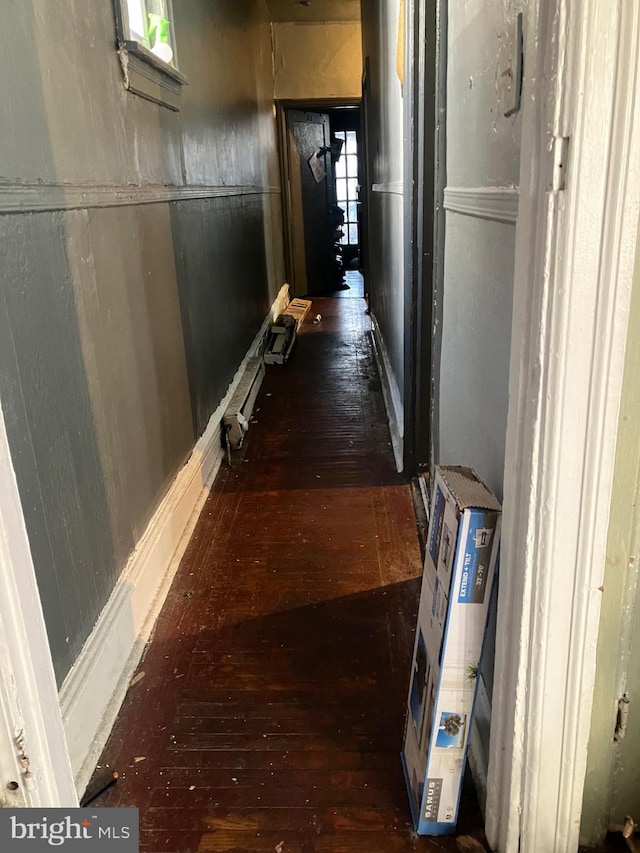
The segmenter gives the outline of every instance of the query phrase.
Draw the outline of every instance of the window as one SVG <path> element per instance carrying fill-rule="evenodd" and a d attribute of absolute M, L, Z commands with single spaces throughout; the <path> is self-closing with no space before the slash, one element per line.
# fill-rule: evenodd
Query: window
<path fill-rule="evenodd" d="M 344 235 L 340 241 L 342 245 L 353 245 L 357 246 L 359 241 L 357 211 L 358 164 L 357 141 L 356 130 L 336 131 L 335 136 L 343 142 L 341 155 L 335 166 L 337 204 L 345 211 Z"/>
<path fill-rule="evenodd" d="M 173 18 L 171 6 L 171 0 L 121 0 L 123 7 L 123 21 L 126 12 L 126 25 L 125 32 L 129 41 L 133 41 L 147 49 L 156 57 L 171 67 L 177 67 L 175 55 L 175 41 L 173 29 Z"/>
<path fill-rule="evenodd" d="M 175 110 L 179 109 L 182 85 L 188 81 L 178 69 L 173 13 L 171 0 L 115 0 L 119 50 L 125 87 L 136 94 Z"/>

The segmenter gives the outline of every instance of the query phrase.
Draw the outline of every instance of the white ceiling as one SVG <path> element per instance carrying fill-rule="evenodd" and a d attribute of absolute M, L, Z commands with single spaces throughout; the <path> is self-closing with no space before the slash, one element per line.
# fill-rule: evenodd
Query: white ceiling
<path fill-rule="evenodd" d="M 316 22 L 339 21 L 360 21 L 360 0 L 301 0 L 266 0 L 271 14 L 272 22 Z M 306 1 L 310 5 L 303 5 Z"/>

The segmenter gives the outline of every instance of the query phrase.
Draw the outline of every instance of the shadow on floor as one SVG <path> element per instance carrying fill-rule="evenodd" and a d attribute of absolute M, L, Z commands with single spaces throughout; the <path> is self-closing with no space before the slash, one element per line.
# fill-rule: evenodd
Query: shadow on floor
<path fill-rule="evenodd" d="M 95 805 L 139 807 L 142 852 L 171 853 L 400 853 L 457 849 L 455 839 L 419 838 L 413 831 L 400 760 L 404 717 L 422 565 L 410 488 L 395 470 L 383 402 L 371 348 L 369 320 L 362 299 L 313 300 L 323 322 L 305 327 L 288 366 L 268 369 L 245 447 L 231 468 L 223 467 L 206 503 L 101 760 L 99 773 L 114 769 L 122 774 L 118 782 Z M 466 784 L 458 830 L 481 833 L 482 824 L 472 787 Z"/>

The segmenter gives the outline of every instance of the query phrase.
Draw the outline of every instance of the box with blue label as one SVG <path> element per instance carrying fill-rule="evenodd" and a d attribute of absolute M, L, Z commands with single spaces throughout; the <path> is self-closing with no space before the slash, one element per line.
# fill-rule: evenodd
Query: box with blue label
<path fill-rule="evenodd" d="M 410 683 L 402 758 L 415 827 L 420 834 L 449 834 L 455 831 L 468 742 L 477 688 L 476 682 L 486 627 L 489 604 L 499 552 L 501 509 L 499 502 L 471 469 L 451 466 L 437 467 L 433 486 L 430 519 Z"/>

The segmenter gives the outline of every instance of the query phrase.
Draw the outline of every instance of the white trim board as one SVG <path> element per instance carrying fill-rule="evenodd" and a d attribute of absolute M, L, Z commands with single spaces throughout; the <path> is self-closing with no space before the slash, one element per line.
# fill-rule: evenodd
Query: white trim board
<path fill-rule="evenodd" d="M 482 219 L 512 224 L 517 223 L 519 200 L 519 190 L 515 187 L 445 187 L 444 192 L 444 209 L 451 212 Z"/>
<path fill-rule="evenodd" d="M 2 411 L 0 406 L 0 807 L 75 807 L 78 802 L 58 702 L 56 684 L 44 617 Z M 19 787 L 11 793 L 6 786 L 9 781 L 16 781 Z"/>
<path fill-rule="evenodd" d="M 216 185 L 189 186 L 167 185 L 96 185 L 0 183 L 0 214 L 45 212 L 63 210 L 132 206 L 144 204 L 250 195 L 281 194 L 278 187 L 250 185 L 220 186 Z"/>
<path fill-rule="evenodd" d="M 198 441 L 190 458 L 173 482 L 132 554 L 94 628 L 62 686 L 59 697 L 73 771 L 78 792 L 83 793 L 106 742 L 125 696 L 132 675 L 141 657 L 224 455 L 221 437 L 221 421 L 250 358 L 259 353 L 271 322 L 287 306 L 289 287 L 285 284 L 281 289 L 223 399 L 211 417 L 205 432 Z"/>
<path fill-rule="evenodd" d="M 382 391 L 387 415 L 392 446 L 397 471 L 402 472 L 404 464 L 403 459 L 404 431 L 404 413 L 401 396 L 386 347 L 375 316 L 371 313 L 373 350 L 381 382 Z"/>
<path fill-rule="evenodd" d="M 520 186 L 528 188 L 521 201 L 517 228 L 509 404 L 506 449 L 502 549 L 486 821 L 489 845 L 503 853 L 573 853 L 578 845 L 595 673 L 595 660 L 626 338 L 640 206 L 640 110 L 640 4 L 587 0 L 575 5 L 564 0 L 533 0 L 528 9 Z"/>

